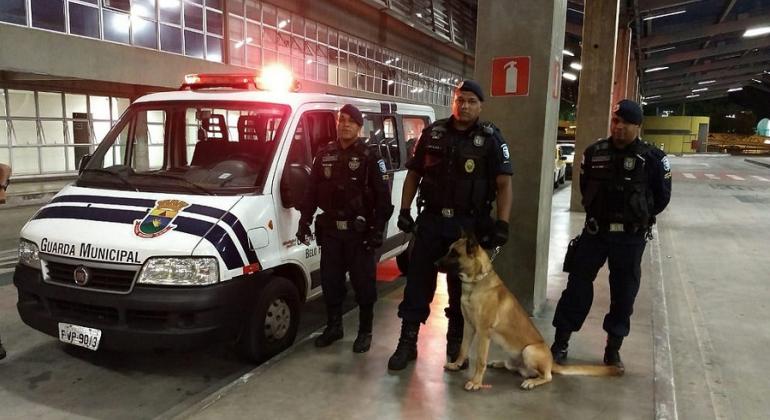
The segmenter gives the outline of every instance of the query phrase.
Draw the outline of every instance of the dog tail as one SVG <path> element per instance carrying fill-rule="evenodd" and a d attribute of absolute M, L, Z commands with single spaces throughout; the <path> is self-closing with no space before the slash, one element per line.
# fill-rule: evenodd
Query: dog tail
<path fill-rule="evenodd" d="M 565 375 L 594 376 L 620 376 L 624 374 L 624 370 L 619 368 L 616 366 L 594 365 L 562 365 L 555 363 L 552 366 L 552 372 L 556 374 Z"/>

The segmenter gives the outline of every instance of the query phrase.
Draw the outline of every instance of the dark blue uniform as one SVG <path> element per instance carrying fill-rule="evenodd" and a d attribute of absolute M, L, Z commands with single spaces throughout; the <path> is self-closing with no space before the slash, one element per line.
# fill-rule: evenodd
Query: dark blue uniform
<path fill-rule="evenodd" d="M 344 150 L 337 141 L 331 142 L 322 148 L 314 160 L 311 177 L 301 208 L 301 223 L 310 221 L 317 207 L 324 211 L 316 219 L 316 239 L 322 250 L 321 259 L 321 279 L 325 302 L 330 314 L 339 314 L 346 294 L 345 275 L 348 271 L 357 302 L 360 306 L 371 307 L 376 300 L 376 271 L 375 248 L 381 245 L 385 228 L 393 210 L 391 199 L 389 179 L 384 162 L 376 153 L 370 151 L 361 139 Z"/>
<path fill-rule="evenodd" d="M 490 216 L 491 205 L 496 193 L 496 179 L 498 175 L 512 175 L 513 170 L 507 145 L 499 130 L 490 123 L 478 122 L 468 130 L 458 131 L 454 129 L 451 118 L 437 121 L 423 131 L 416 147 L 414 156 L 407 163 L 407 168 L 421 175 L 417 205 L 420 213 L 416 221 L 415 241 L 411 254 L 404 297 L 399 307 L 398 316 L 408 323 L 424 323 L 428 318 L 437 283 L 437 268 L 434 263 L 448 252 L 449 246 L 461 236 L 461 229 L 476 233 L 480 237 L 488 235 L 494 223 Z M 445 312 L 449 320 L 448 341 L 462 341 L 463 321 L 460 304 L 461 284 L 457 273 L 447 273 L 449 305 Z"/>
<path fill-rule="evenodd" d="M 586 148 L 581 165 L 580 186 L 583 198 L 582 203 L 586 211 L 586 222 L 577 244 L 566 288 L 558 303 L 553 321 L 554 328 L 567 334 L 580 329 L 592 305 L 593 293 L 593 282 L 600 268 L 608 260 L 611 303 L 609 312 L 604 319 L 603 327 L 610 337 L 616 337 L 620 340 L 629 334 L 631 316 L 635 299 L 640 286 L 641 262 L 649 230 L 655 221 L 655 216 L 665 209 L 671 198 L 671 178 L 670 165 L 666 153 L 638 139 L 623 149 L 614 148 L 610 139 L 603 139 Z"/>

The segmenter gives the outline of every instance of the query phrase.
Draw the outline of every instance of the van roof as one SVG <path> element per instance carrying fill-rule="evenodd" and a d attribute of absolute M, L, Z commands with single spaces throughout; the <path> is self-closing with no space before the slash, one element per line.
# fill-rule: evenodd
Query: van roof
<path fill-rule="evenodd" d="M 223 101 L 246 102 L 262 102 L 283 104 L 295 109 L 304 104 L 320 102 L 332 102 L 340 105 L 349 103 L 354 105 L 362 111 L 379 112 L 381 103 L 396 103 L 400 112 L 416 112 L 420 114 L 434 114 L 431 106 L 348 97 L 326 94 L 298 92 L 276 92 L 253 90 L 216 89 L 206 89 L 204 90 L 192 90 L 174 91 L 155 93 L 143 96 L 137 99 L 134 103 L 142 103 L 166 101 Z"/>

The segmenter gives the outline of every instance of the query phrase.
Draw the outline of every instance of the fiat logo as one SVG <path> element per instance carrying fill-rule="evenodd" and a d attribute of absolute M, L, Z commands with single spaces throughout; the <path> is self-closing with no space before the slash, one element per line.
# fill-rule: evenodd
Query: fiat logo
<path fill-rule="evenodd" d="M 78 266 L 74 271 L 73 276 L 75 284 L 81 286 L 85 286 L 89 282 L 90 278 L 90 272 L 86 267 L 82 266 Z"/>

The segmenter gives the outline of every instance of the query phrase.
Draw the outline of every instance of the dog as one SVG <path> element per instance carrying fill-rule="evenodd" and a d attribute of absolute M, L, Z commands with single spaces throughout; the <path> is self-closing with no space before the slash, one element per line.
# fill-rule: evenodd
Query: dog
<path fill-rule="evenodd" d="M 551 353 L 543 338 L 515 297 L 505 286 L 494 270 L 490 258 L 473 236 L 467 236 L 463 233 L 462 237 L 451 245 L 447 254 L 436 263 L 442 271 L 453 270 L 457 272 L 462 283 L 461 307 L 465 322 L 462 344 L 457 360 L 446 363 L 444 369 L 457 372 L 468 359 L 470 346 L 474 338 L 477 338 L 476 348 L 477 356 L 474 373 L 464 386 L 467 391 L 475 391 L 483 388 L 483 377 L 487 367 L 488 352 L 491 340 L 501 346 L 510 357 L 504 361 L 493 362 L 488 366 L 516 371 L 525 379 L 521 384 L 521 388 L 529 390 L 552 381 L 552 374 L 596 376 L 620 376 L 624 371 L 616 366 L 592 365 L 561 365 L 554 363 Z"/>

